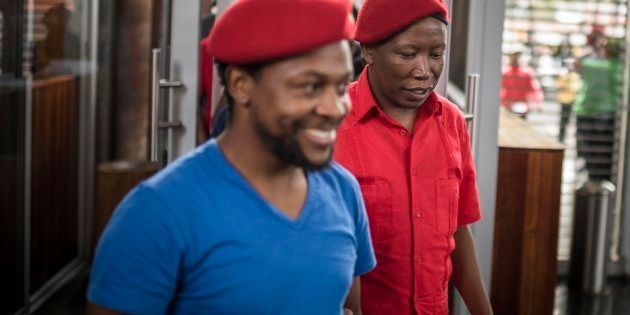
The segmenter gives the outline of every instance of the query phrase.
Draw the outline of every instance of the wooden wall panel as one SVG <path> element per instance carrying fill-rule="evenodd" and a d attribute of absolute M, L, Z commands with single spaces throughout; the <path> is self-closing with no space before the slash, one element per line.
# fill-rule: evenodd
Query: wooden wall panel
<path fill-rule="evenodd" d="M 157 162 L 139 161 L 113 161 L 99 164 L 97 168 L 96 191 L 96 199 L 93 217 L 93 223 L 92 248 L 96 249 L 97 242 L 101 234 L 109 220 L 113 212 L 125 196 L 137 185 L 154 174 L 159 170 L 159 165 Z"/>
<path fill-rule="evenodd" d="M 34 292 L 73 258 L 78 254 L 78 206 L 77 202 L 78 178 L 78 124 L 77 79 L 71 75 L 61 75 L 33 81 L 32 175 L 31 200 L 32 260 L 32 292 Z"/>
<path fill-rule="evenodd" d="M 557 271 L 557 247 L 563 154 L 563 147 L 535 132 L 521 121 L 502 113 L 499 134 L 499 158 L 497 188 L 491 299 L 495 314 L 531 315 L 552 314 L 553 310 Z"/>

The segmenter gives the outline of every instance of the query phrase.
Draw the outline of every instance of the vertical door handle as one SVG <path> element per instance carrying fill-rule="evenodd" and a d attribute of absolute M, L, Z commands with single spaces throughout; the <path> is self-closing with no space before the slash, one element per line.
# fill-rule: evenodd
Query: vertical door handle
<path fill-rule="evenodd" d="M 150 142 L 150 161 L 155 162 L 159 162 L 158 149 L 158 131 L 159 109 L 159 62 L 161 51 L 161 49 L 152 49 L 152 57 L 151 80 L 151 128 L 150 133 L 151 137 Z"/>
<path fill-rule="evenodd" d="M 172 111 L 169 107 L 168 121 L 158 121 L 158 128 L 163 129 L 173 129 L 183 127 L 183 125 L 181 121 L 177 119 L 175 120 L 172 119 Z M 169 81 L 165 79 L 160 79 L 158 82 L 158 87 L 162 89 L 169 89 L 184 88 L 184 84 L 182 82 L 177 80 L 173 81 Z M 167 106 L 172 106 L 169 102 Z"/>
<path fill-rule="evenodd" d="M 477 126 L 479 108 L 478 103 L 478 84 L 480 76 L 479 74 L 474 73 L 472 74 L 468 74 L 466 80 L 466 109 L 465 116 L 467 123 L 468 130 L 471 137 L 471 144 L 473 157 L 476 156 L 476 142 L 478 130 Z"/>

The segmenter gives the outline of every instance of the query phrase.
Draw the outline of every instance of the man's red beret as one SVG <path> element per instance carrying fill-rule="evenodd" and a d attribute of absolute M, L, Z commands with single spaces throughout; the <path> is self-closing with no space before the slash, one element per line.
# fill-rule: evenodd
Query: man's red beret
<path fill-rule="evenodd" d="M 351 39 L 354 26 L 351 16 L 352 3 L 348 0 L 237 0 L 219 17 L 210 34 L 209 52 L 218 60 L 232 64 L 248 64 L 261 62 L 304 53 L 321 46 L 342 40 Z"/>
<path fill-rule="evenodd" d="M 355 40 L 363 44 L 372 44 L 377 43 L 395 34 L 411 24 L 428 16 L 433 16 L 448 24 L 448 12 L 443 0 L 366 0 L 359 12 L 354 35 Z"/>

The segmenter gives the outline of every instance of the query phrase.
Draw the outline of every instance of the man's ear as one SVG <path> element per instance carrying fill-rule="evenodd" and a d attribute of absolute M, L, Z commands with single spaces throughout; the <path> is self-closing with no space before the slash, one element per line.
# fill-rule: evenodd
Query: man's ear
<path fill-rule="evenodd" d="M 370 65 L 372 65 L 374 60 L 374 53 L 375 47 L 371 46 L 369 46 L 361 45 L 361 49 L 364 57 L 365 62 Z"/>
<path fill-rule="evenodd" d="M 228 66 L 226 70 L 226 87 L 237 105 L 241 104 L 248 105 L 251 99 L 251 93 L 253 89 L 254 82 L 254 78 L 249 73 L 238 67 L 234 66 Z"/>

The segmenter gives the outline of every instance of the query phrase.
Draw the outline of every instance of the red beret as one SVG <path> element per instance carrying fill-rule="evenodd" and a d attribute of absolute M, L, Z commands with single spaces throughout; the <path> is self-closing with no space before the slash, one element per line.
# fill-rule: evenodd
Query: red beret
<path fill-rule="evenodd" d="M 248 64 L 266 61 L 307 52 L 321 46 L 342 40 L 351 39 L 354 26 L 351 16 L 352 3 L 348 0 L 236 0 L 218 19 L 209 36 L 210 40 L 209 51 L 218 60 L 233 64 Z"/>
<path fill-rule="evenodd" d="M 377 43 L 400 31 L 409 25 L 428 16 L 433 16 L 448 24 L 448 12 L 443 0 L 396 0 L 395 3 L 390 0 L 366 0 L 359 12 L 354 35 L 355 39 L 362 44 L 372 44 Z"/>

